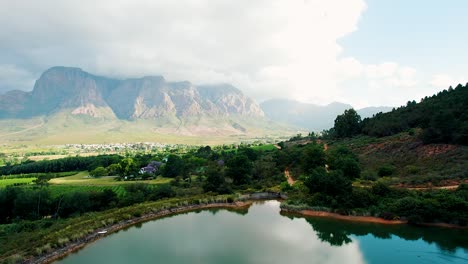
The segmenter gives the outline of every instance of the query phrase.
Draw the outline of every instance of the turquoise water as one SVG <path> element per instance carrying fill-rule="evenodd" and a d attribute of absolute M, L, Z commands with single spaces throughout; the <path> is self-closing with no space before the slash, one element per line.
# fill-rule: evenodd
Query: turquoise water
<path fill-rule="evenodd" d="M 433 228 L 422 228 L 407 226 L 391 226 L 346 222 L 321 218 L 298 218 L 280 214 L 279 201 L 268 201 L 254 204 L 247 210 L 240 211 L 216 210 L 207 210 L 177 215 L 145 223 L 111 235 L 92 244 L 58 262 L 65 264 L 90 263 L 110 263 L 114 264 L 127 263 L 206 263 L 280 263 L 284 264 L 305 263 L 468 263 L 468 231 Z"/>

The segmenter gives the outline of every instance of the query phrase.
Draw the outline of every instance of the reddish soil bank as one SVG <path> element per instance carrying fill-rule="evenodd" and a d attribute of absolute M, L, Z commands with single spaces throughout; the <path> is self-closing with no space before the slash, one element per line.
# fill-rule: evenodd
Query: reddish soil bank
<path fill-rule="evenodd" d="M 296 211 L 283 210 L 285 212 L 289 212 L 296 213 L 300 215 L 305 216 L 323 217 L 336 219 L 349 221 L 362 222 L 372 223 L 387 224 L 392 224 L 390 225 L 399 224 L 406 224 L 407 222 L 408 221 L 396 220 L 387 220 L 380 218 L 376 217 L 364 216 L 356 216 L 340 215 L 340 214 L 321 211 L 306 210 Z"/>
<path fill-rule="evenodd" d="M 341 220 L 348 221 L 360 222 L 365 223 L 373 223 L 390 225 L 407 224 L 409 223 L 407 221 L 399 220 L 386 220 L 381 218 L 368 216 L 357 216 L 341 215 L 336 213 L 332 213 L 323 211 L 303 210 L 299 211 L 284 209 L 282 209 L 282 212 L 296 214 L 300 216 L 304 216 L 321 217 Z M 468 230 L 468 226 L 461 226 L 453 224 L 443 223 L 421 223 L 417 226 L 437 227 L 450 228 Z"/>

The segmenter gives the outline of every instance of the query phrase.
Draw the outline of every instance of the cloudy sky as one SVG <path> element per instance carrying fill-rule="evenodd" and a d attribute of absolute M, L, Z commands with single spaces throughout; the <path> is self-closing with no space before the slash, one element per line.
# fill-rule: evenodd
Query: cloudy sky
<path fill-rule="evenodd" d="M 88 72 L 120 78 L 154 75 L 163 75 L 170 81 L 189 80 L 196 84 L 227 82 L 233 84 L 260 102 L 270 98 L 289 98 L 312 103 L 325 104 L 335 101 L 350 103 L 357 107 L 376 105 L 394 106 L 432 94 L 449 86 L 468 82 L 468 19 L 468 0 L 216 0 L 25 0 L 0 0 L 0 93 L 13 89 L 31 90 L 36 79 L 49 67 L 58 65 L 79 67 Z"/>

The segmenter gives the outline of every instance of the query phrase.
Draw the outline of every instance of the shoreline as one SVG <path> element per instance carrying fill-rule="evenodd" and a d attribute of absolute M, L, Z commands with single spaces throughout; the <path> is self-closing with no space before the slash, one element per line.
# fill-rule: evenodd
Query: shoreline
<path fill-rule="evenodd" d="M 282 212 L 289 214 L 295 214 L 300 216 L 311 217 L 315 217 L 328 218 L 346 221 L 358 222 L 363 223 L 373 223 L 389 225 L 398 225 L 407 224 L 407 221 L 399 220 L 386 220 L 382 218 L 375 217 L 369 216 L 362 216 L 340 215 L 340 214 L 323 211 L 305 210 L 296 211 L 296 210 L 285 209 L 281 209 L 281 213 Z"/>
<path fill-rule="evenodd" d="M 298 210 L 284 209 L 282 208 L 280 212 L 283 213 L 296 215 L 304 217 L 315 217 L 335 219 L 345 221 L 355 222 L 362 223 L 370 223 L 388 225 L 409 225 L 408 221 L 404 220 L 386 220 L 382 218 L 370 216 L 362 216 L 342 215 L 335 213 L 328 212 L 324 211 L 304 210 Z M 468 230 L 468 226 L 461 226 L 453 224 L 445 223 L 418 223 L 413 226 L 431 227 L 448 228 L 455 229 Z"/>
<path fill-rule="evenodd" d="M 107 227 L 96 229 L 93 233 L 86 236 L 61 248 L 41 256 L 32 258 L 23 262 L 24 263 L 52 263 L 63 258 L 72 253 L 76 252 L 90 244 L 98 240 L 121 230 L 128 228 L 137 224 L 146 222 L 164 217 L 198 210 L 211 209 L 240 209 L 251 206 L 254 201 L 238 201 L 231 203 L 217 203 L 194 205 L 190 205 L 172 208 L 150 213 L 121 222 L 112 225 Z M 106 233 L 98 233 L 104 231 Z"/>
<path fill-rule="evenodd" d="M 61 259 L 84 248 L 88 245 L 100 239 L 117 232 L 128 228 L 138 224 L 182 213 L 186 213 L 199 210 L 214 209 L 241 209 L 250 207 L 255 202 L 270 199 L 251 199 L 247 200 L 237 201 L 230 203 L 216 203 L 189 205 L 176 207 L 168 209 L 163 209 L 159 211 L 150 213 L 114 224 L 110 226 L 99 228 L 93 231 L 93 233 L 81 238 L 76 241 L 70 243 L 63 247 L 41 256 L 31 258 L 22 262 L 31 264 L 42 263 L 52 263 Z M 370 223 L 388 225 L 401 225 L 408 224 L 408 221 L 398 220 L 386 220 L 381 218 L 369 216 L 358 216 L 342 215 L 325 211 L 303 210 L 294 210 L 281 208 L 280 213 L 295 215 L 302 217 L 315 217 L 326 218 L 361 223 Z M 468 226 L 461 226 L 445 223 L 421 223 L 416 226 L 446 228 L 468 230 Z M 276 200 L 278 198 L 271 198 Z M 106 233 L 99 233 L 104 231 Z"/>

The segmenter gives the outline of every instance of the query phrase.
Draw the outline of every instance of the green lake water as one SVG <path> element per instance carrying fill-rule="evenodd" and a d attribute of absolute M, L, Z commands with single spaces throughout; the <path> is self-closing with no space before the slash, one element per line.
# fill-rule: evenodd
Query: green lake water
<path fill-rule="evenodd" d="M 206 210 L 176 215 L 152 221 L 120 231 L 97 241 L 58 262 L 63 264 L 106 263 L 114 264 L 129 263 L 159 263 L 163 264 L 180 263 L 219 264 L 260 263 L 279 263 L 284 264 L 307 263 L 442 263 L 468 263 L 468 231 L 437 228 L 426 228 L 403 225 L 391 226 L 372 224 L 347 222 L 322 218 L 310 218 L 294 217 L 280 214 L 279 202 L 275 201 L 257 202 L 247 210 Z"/>

